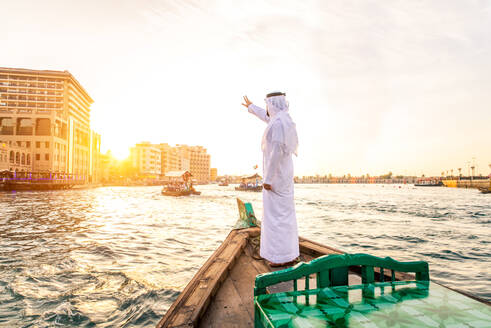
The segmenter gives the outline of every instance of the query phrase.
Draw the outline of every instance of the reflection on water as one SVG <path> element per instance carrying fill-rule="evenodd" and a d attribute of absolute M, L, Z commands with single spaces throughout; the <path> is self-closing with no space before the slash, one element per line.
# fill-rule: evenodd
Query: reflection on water
<path fill-rule="evenodd" d="M 261 212 L 261 193 L 234 192 L 233 186 L 224 187 L 199 185 L 202 196 L 176 198 L 161 196 L 159 187 L 111 187 L 86 190 L 43 192 L 0 193 L 0 325 L 13 326 L 33 325 L 108 326 L 145 327 L 155 325 L 183 287 L 226 236 L 238 217 L 235 200 L 236 195 L 253 204 L 259 217 Z M 473 190 L 434 188 L 416 188 L 412 186 L 350 185 L 296 185 L 296 201 L 300 235 L 351 252 L 364 252 L 379 256 L 391 256 L 399 260 L 429 260 L 432 279 L 487 299 L 491 299 L 490 247 L 491 199 Z"/>

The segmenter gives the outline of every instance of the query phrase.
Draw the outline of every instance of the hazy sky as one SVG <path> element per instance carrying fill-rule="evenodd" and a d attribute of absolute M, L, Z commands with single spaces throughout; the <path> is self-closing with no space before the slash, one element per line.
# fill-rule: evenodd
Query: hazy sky
<path fill-rule="evenodd" d="M 102 134 L 103 147 L 123 156 L 132 144 L 139 141 L 197 144 L 206 146 L 220 174 L 251 172 L 253 164 L 261 164 L 260 140 L 265 126 L 240 105 L 242 96 L 246 94 L 257 104 L 263 106 L 265 93 L 276 90 L 285 91 L 290 102 L 290 112 L 297 125 L 300 143 L 299 156 L 295 161 L 297 175 L 316 174 L 378 174 L 390 171 L 402 174 L 438 174 L 445 170 L 464 168 L 475 156 L 480 172 L 488 174 L 491 157 L 491 1 L 327 1 L 151 1 L 94 0 L 76 1 L 0 0 L 2 11 L 0 42 L 0 66 L 39 69 L 69 70 L 86 89 L 95 101 L 92 107 L 92 127 Z"/>

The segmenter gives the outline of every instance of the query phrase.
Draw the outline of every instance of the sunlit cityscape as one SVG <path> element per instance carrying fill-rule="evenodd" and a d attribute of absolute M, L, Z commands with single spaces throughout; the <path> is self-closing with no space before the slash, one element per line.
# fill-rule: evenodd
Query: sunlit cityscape
<path fill-rule="evenodd" d="M 370 327 L 491 327 L 491 139 L 488 132 L 491 126 L 491 2 L 450 0 L 404 1 L 400 2 L 341 0 L 321 1 L 109 0 L 99 1 L 1 0 L 0 67 L 0 327 L 259 328 Z"/>

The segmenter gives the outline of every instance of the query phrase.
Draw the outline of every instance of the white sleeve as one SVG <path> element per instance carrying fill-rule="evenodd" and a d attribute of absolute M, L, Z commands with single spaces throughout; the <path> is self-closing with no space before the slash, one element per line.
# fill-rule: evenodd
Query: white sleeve
<path fill-rule="evenodd" d="M 271 185 L 274 178 L 277 173 L 279 166 L 281 162 L 281 158 L 283 155 L 283 151 L 280 142 L 273 142 L 271 145 L 271 150 L 268 155 L 269 159 L 267 162 L 267 167 L 264 168 L 264 179 L 263 184 L 267 184 Z"/>
<path fill-rule="evenodd" d="M 253 104 L 252 104 L 248 106 L 248 111 L 256 116 L 263 121 L 267 123 L 269 122 L 269 117 L 264 109 L 260 108 L 260 107 Z"/>

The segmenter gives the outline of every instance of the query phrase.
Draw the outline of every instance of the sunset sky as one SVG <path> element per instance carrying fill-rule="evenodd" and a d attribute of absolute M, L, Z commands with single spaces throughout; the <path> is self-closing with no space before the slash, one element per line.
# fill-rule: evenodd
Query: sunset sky
<path fill-rule="evenodd" d="M 467 174 L 467 164 L 474 156 L 480 172 L 487 175 L 491 161 L 491 1 L 249 1 L 130 1 L 116 0 L 54 1 L 0 0 L 2 11 L 0 42 L 0 66 L 37 69 L 69 70 L 96 101 L 92 106 L 92 127 L 102 135 L 103 150 L 110 149 L 120 157 L 127 155 L 129 146 L 140 141 L 179 143 L 205 146 L 220 174 L 240 174 L 252 170 L 252 165 L 261 164 L 260 140 L 265 126 L 240 105 L 244 94 L 258 105 L 263 106 L 265 93 L 277 90 L 286 91 L 292 117 L 296 121 L 300 142 L 299 157 L 295 159 L 296 175 L 325 174 L 343 175 L 380 174 L 390 171 L 398 174 L 439 175 L 443 171 L 462 167 Z"/>

